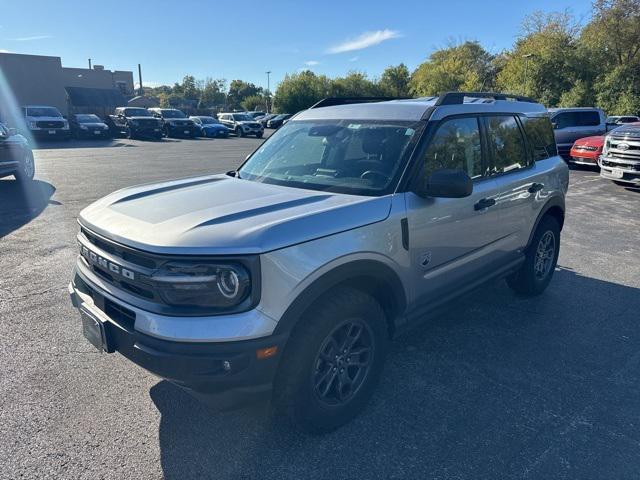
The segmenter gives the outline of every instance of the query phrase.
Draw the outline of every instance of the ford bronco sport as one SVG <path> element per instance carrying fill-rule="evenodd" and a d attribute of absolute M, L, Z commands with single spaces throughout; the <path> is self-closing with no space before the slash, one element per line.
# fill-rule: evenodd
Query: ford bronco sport
<path fill-rule="evenodd" d="M 337 428 L 362 410 L 379 380 L 390 340 L 405 328 L 428 319 L 435 308 L 490 279 L 503 277 L 519 295 L 539 295 L 549 284 L 557 262 L 568 184 L 568 167 L 557 154 L 552 127 L 544 107 L 524 97 L 482 93 L 450 93 L 435 97 L 361 104 L 330 98 L 295 116 L 250 156 L 237 171 L 128 188 L 114 193 L 85 208 L 79 216 L 78 259 L 69 291 L 80 314 L 85 337 L 101 351 L 116 352 L 220 408 L 230 408 L 260 398 L 269 399 L 277 418 L 287 418 L 304 431 L 323 432 Z"/>

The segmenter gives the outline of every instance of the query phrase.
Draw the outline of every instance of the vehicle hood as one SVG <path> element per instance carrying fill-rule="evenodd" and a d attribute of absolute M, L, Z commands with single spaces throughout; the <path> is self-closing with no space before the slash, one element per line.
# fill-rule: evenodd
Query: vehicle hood
<path fill-rule="evenodd" d="M 257 121 L 236 121 L 236 123 L 242 125 L 257 126 L 261 126 L 261 124 Z"/>
<path fill-rule="evenodd" d="M 132 187 L 115 192 L 85 208 L 80 214 L 79 223 L 90 230 L 120 243 L 149 252 L 179 254 L 251 254 L 267 252 L 384 220 L 390 214 L 391 196 L 370 197 L 322 192 L 266 184 L 220 175 L 214 175 Z"/>
<path fill-rule="evenodd" d="M 89 123 L 81 123 L 77 125 L 81 126 L 85 126 L 89 128 L 98 128 L 96 127 L 102 128 L 106 127 L 106 124 L 102 122 L 93 122 Z"/>
<path fill-rule="evenodd" d="M 574 146 L 585 146 L 602 147 L 604 143 L 604 136 L 592 136 L 588 137 L 582 138 L 575 141 Z"/>
<path fill-rule="evenodd" d="M 221 124 L 204 124 L 200 126 L 204 129 L 221 130 L 227 130 L 229 129 L 225 126 Z"/>

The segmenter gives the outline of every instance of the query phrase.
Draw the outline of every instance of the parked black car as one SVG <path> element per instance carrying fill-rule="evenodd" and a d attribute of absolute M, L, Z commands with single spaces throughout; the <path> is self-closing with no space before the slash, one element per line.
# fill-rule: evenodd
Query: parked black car
<path fill-rule="evenodd" d="M 268 114 L 264 116 L 257 119 L 257 120 L 263 127 L 264 129 L 267 125 L 267 122 L 272 119 L 279 115 L 277 114 Z"/>
<path fill-rule="evenodd" d="M 141 138 L 139 137 L 159 139 L 162 138 L 162 122 L 154 117 L 147 109 L 139 107 L 116 107 L 114 115 L 110 115 L 106 120 L 109 127 L 112 131 L 112 135 L 124 135 L 128 138 Z"/>
<path fill-rule="evenodd" d="M 272 129 L 276 129 L 280 127 L 285 121 L 289 119 L 293 115 L 287 114 L 281 114 L 267 121 L 267 127 Z"/>
<path fill-rule="evenodd" d="M 199 136 L 201 129 L 180 110 L 176 109 L 150 108 L 149 111 L 157 118 L 161 119 L 163 123 L 163 132 L 166 137 L 184 137 L 193 138 Z"/>
<path fill-rule="evenodd" d="M 96 115 L 92 114 L 74 114 L 69 116 L 69 123 L 72 134 L 75 138 L 109 138 L 111 135 L 110 129 L 106 123 Z"/>
<path fill-rule="evenodd" d="M 33 154 L 27 140 L 24 136 L 17 134 L 16 130 L 7 128 L 4 124 L 0 123 L 0 178 L 12 175 L 19 181 L 29 181 L 34 178 L 35 170 L 35 166 Z"/>

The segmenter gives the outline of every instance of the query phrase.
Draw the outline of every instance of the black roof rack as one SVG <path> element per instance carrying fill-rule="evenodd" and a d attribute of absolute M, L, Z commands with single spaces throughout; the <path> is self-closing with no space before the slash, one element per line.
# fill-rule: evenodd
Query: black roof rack
<path fill-rule="evenodd" d="M 377 97 L 374 96 L 370 97 L 331 97 L 325 98 L 308 108 L 311 109 L 331 106 L 363 103 L 371 103 L 388 101 L 395 100 L 406 99 L 406 97 Z"/>
<path fill-rule="evenodd" d="M 534 99 L 524 96 L 504 93 L 490 92 L 446 92 L 438 96 L 435 106 L 464 104 L 464 97 L 475 98 L 488 98 L 496 100 L 509 100 L 532 103 L 537 103 Z"/>

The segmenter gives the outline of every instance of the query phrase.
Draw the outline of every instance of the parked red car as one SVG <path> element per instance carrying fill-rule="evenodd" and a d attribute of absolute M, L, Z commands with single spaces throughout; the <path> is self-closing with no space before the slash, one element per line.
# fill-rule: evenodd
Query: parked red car
<path fill-rule="evenodd" d="M 573 145 L 570 151 L 570 161 L 568 162 L 581 165 L 598 166 L 598 158 L 602 153 L 604 142 L 604 136 L 591 136 L 576 140 Z"/>

